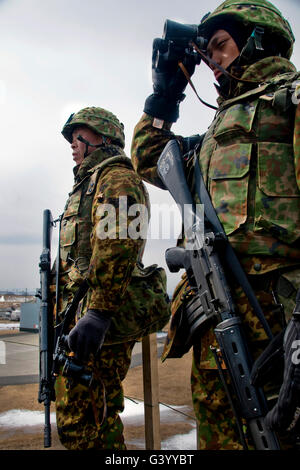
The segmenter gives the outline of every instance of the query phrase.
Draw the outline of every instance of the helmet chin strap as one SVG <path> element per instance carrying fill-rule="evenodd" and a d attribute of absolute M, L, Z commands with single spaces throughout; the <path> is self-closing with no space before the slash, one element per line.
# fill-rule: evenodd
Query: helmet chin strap
<path fill-rule="evenodd" d="M 259 60 L 259 58 L 262 58 L 265 51 L 262 45 L 262 41 L 264 33 L 264 28 L 260 27 L 261 26 L 256 26 L 253 31 L 251 35 L 248 39 L 244 47 L 241 52 L 239 58 L 239 62 L 242 64 L 244 61 L 246 64 L 254 60 Z"/>
<path fill-rule="evenodd" d="M 200 50 L 196 44 L 192 42 L 192 44 L 195 49 L 200 55 L 206 64 L 211 64 L 217 69 L 223 73 L 223 75 L 227 76 L 228 78 L 233 79 L 239 82 L 246 83 L 259 83 L 259 81 L 242 79 L 235 76 L 229 72 L 204 53 L 204 52 Z M 253 32 L 249 39 L 250 41 L 250 38 L 252 43 L 256 44 L 256 39 Z M 260 44 L 260 41 L 257 43 Z"/>
<path fill-rule="evenodd" d="M 249 60 L 254 57 L 254 54 L 262 55 L 264 53 L 264 49 L 262 45 L 262 40 L 264 32 L 264 28 L 256 26 L 247 41 L 239 56 L 236 60 L 239 62 L 243 59 Z M 217 69 L 222 72 L 223 77 L 229 80 L 234 80 L 237 82 L 245 83 L 249 83 L 258 85 L 261 81 L 243 79 L 235 76 L 218 64 L 212 59 L 208 56 L 191 40 L 191 44 L 201 57 L 207 65 L 211 64 Z M 217 111 L 216 107 L 209 104 L 200 98 L 197 92 L 189 74 L 182 62 L 178 62 L 178 66 L 180 67 L 188 82 L 197 96 L 201 103 Z"/>
<path fill-rule="evenodd" d="M 86 158 L 88 155 L 88 149 L 89 145 L 91 147 L 98 148 L 103 147 L 107 145 L 107 140 L 105 136 L 102 136 L 102 138 L 103 142 L 100 144 L 92 144 L 87 140 L 80 135 L 78 135 L 76 139 L 82 142 L 86 145 L 86 149 L 84 154 L 84 158 Z"/>

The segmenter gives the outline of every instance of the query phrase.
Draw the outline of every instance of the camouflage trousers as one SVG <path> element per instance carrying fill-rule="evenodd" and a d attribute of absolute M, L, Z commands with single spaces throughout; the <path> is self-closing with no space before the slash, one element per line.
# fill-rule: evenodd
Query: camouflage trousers
<path fill-rule="evenodd" d="M 123 424 L 119 415 L 124 410 L 124 399 L 122 383 L 129 369 L 134 341 L 108 346 L 103 346 L 99 356 L 92 366 L 94 379 L 90 387 L 83 385 L 72 379 L 61 376 L 58 376 L 55 384 L 57 429 L 61 443 L 69 450 L 99 450 L 104 449 L 125 450 L 123 431 Z"/>
<path fill-rule="evenodd" d="M 212 328 L 201 338 L 201 346 L 194 346 L 191 379 L 191 383 L 193 404 L 198 426 L 198 449 L 203 450 L 243 450 L 235 424 L 235 419 L 226 394 L 218 373 L 214 359 L 210 349 L 210 345 L 216 346 L 216 340 Z M 298 269 L 279 277 L 276 273 L 260 276 L 257 284 L 252 286 L 274 335 L 281 331 L 285 323 L 291 317 L 295 303 L 296 292 L 300 287 L 300 270 Z M 268 343 L 267 337 L 258 319 L 254 314 L 247 298 L 242 290 L 238 288 L 233 295 L 239 313 L 242 319 L 250 350 L 255 360 L 265 348 Z M 265 391 L 268 398 L 276 398 L 281 382 L 281 374 L 272 383 L 267 385 Z M 282 449 L 289 449 L 289 443 L 282 440 L 281 445 Z M 249 440 L 249 449 L 253 449 L 253 444 Z M 279 304 L 284 306 L 284 314 L 282 309 Z M 277 298 L 274 302 L 274 293 Z"/>

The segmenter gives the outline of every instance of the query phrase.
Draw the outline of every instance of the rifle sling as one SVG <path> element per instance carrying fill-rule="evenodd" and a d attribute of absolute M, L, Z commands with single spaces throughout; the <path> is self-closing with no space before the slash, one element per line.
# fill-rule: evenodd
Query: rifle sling
<path fill-rule="evenodd" d="M 238 283 L 243 289 L 256 315 L 260 321 L 269 339 L 273 338 L 272 332 L 265 318 L 264 314 L 245 273 L 229 241 L 222 225 L 216 213 L 205 185 L 196 153 L 194 154 L 195 173 L 195 185 L 200 201 L 204 206 L 204 212 L 207 219 L 211 225 L 215 234 L 218 233 L 222 234 L 225 241 L 225 249 L 223 255 L 227 263 L 228 268 Z"/>
<path fill-rule="evenodd" d="M 75 294 L 71 303 L 68 307 L 67 307 L 65 316 L 61 326 L 61 330 L 62 334 L 66 332 L 66 330 L 69 326 L 75 316 L 78 305 L 83 298 L 86 294 L 89 288 L 88 282 L 85 279 L 79 287 Z M 59 327 L 60 325 L 56 325 Z"/>

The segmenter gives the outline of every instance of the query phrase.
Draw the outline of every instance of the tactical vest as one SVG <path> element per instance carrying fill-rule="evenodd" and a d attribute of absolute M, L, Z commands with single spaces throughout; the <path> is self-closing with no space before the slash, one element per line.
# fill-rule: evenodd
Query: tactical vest
<path fill-rule="evenodd" d="M 92 253 L 90 241 L 90 236 L 92 229 L 92 225 L 91 214 L 94 194 L 97 184 L 98 179 L 105 168 L 121 163 L 129 168 L 132 168 L 130 160 L 124 155 L 117 155 L 106 159 L 89 170 L 84 178 L 74 186 L 66 203 L 61 223 L 60 240 L 60 255 L 63 271 L 68 270 L 69 261 L 75 262 L 77 268 L 83 273 L 88 269 L 90 257 Z"/>
<path fill-rule="evenodd" d="M 203 141 L 199 159 L 205 181 L 213 202 L 227 235 L 232 236 L 243 232 L 254 232 L 258 237 L 255 241 L 256 246 L 249 244 L 247 252 L 270 256 L 270 247 L 265 244 L 263 238 L 266 234 L 281 243 L 292 244 L 300 239 L 300 192 L 296 181 L 293 142 L 295 107 L 292 102 L 291 86 L 293 82 L 299 78 L 300 73 L 288 73 L 276 77 L 265 84 L 226 102 L 221 106 Z M 260 233 L 262 237 L 258 248 L 257 243 Z"/>
<path fill-rule="evenodd" d="M 106 159 L 88 171 L 86 176 L 77 184 L 73 187 L 66 204 L 61 223 L 60 238 L 60 280 L 65 282 L 65 286 L 59 286 L 63 299 L 63 310 L 70 301 L 70 292 L 65 295 L 63 291 L 68 281 L 74 281 L 73 295 L 84 278 L 84 275 L 88 268 L 92 251 L 90 241 L 92 226 L 91 214 L 95 189 L 99 178 L 104 169 L 120 164 L 133 170 L 130 159 L 121 154 Z M 113 344 L 131 340 L 135 340 L 161 329 L 168 321 L 170 314 L 168 298 L 166 291 L 166 274 L 163 268 L 153 265 L 144 268 L 139 259 L 132 274 L 126 290 L 122 295 L 123 303 L 118 312 L 112 318 L 112 323 L 105 339 L 105 344 Z M 85 298 L 81 310 L 81 314 L 85 313 L 87 297 Z M 148 197 L 145 191 L 146 202 Z"/>

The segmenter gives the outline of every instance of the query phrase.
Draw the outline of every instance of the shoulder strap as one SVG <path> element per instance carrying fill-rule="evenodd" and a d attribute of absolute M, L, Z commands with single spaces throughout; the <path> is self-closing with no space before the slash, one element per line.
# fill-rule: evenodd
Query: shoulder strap
<path fill-rule="evenodd" d="M 122 163 L 131 168 L 132 168 L 132 164 L 130 159 L 124 154 L 120 154 L 105 159 L 97 165 L 88 171 L 88 174 L 95 173 L 93 172 L 102 170 L 101 171 L 108 166 L 110 166 L 118 163 Z"/>
<path fill-rule="evenodd" d="M 271 91 L 275 88 L 283 87 L 286 85 L 290 88 L 293 82 L 300 78 L 300 72 L 294 72 L 292 73 L 287 73 L 279 75 L 255 88 L 248 91 L 248 92 L 226 101 L 222 104 L 218 110 L 218 113 L 229 107 L 233 104 L 252 98 L 258 97 L 267 93 Z"/>
<path fill-rule="evenodd" d="M 117 164 L 124 164 L 129 168 L 133 168 L 132 165 L 131 160 L 125 155 L 119 154 L 121 155 L 116 155 L 108 158 L 104 160 L 94 167 L 88 171 L 88 176 L 90 180 L 88 188 L 86 192 L 87 195 L 92 194 L 95 188 L 98 178 L 105 168 L 116 165 Z"/>

